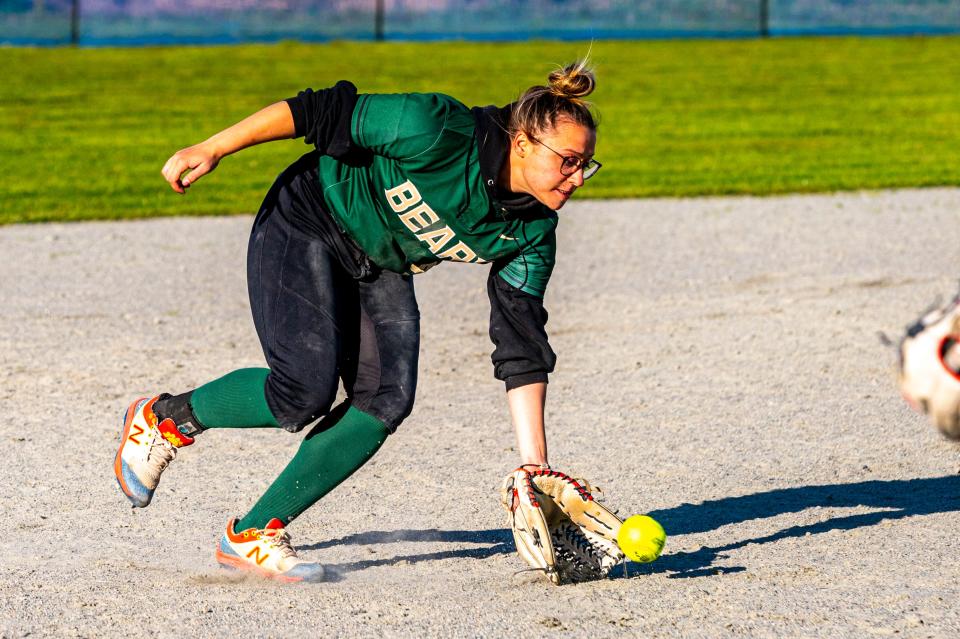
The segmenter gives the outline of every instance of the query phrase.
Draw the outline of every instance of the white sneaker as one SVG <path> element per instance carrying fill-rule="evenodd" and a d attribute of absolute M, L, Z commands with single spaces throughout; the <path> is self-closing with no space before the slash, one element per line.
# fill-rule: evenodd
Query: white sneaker
<path fill-rule="evenodd" d="M 266 578 L 291 582 L 305 581 L 310 582 L 322 581 L 324 577 L 324 569 L 321 564 L 304 561 L 298 558 L 283 523 L 275 517 L 262 529 L 250 528 L 238 533 L 234 529 L 237 520 L 233 519 L 228 522 L 226 530 L 217 547 L 216 556 L 218 563 L 227 568 L 249 571 Z"/>
<path fill-rule="evenodd" d="M 152 409 L 158 397 L 152 399 L 142 398 L 132 403 L 125 412 L 119 447 L 115 459 L 115 474 L 121 489 L 135 507 L 146 507 L 150 502 L 162 473 L 175 457 L 178 448 L 192 444 L 195 440 L 179 432 L 171 419 L 165 419 L 160 424 Z"/>

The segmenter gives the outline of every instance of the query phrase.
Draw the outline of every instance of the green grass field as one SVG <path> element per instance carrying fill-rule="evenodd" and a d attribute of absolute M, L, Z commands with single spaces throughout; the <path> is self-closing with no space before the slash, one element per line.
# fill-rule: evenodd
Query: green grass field
<path fill-rule="evenodd" d="M 168 156 L 270 103 L 308 86 L 320 89 L 346 77 L 364 92 L 442 91 L 470 105 L 510 102 L 525 86 L 542 81 L 553 66 L 585 53 L 589 44 L 541 42 L 510 44 L 459 43 L 389 44 L 339 42 L 325 45 L 296 44 L 118 49 L 0 49 L 0 65 L 7 69 L 0 88 L 0 223 L 55 220 L 254 212 L 274 176 L 307 148 L 301 141 L 279 142 L 251 149 L 223 161 L 218 170 L 181 197 L 170 191 L 158 172 Z M 816 38 L 763 40 L 598 42 L 591 47 L 600 79 L 594 99 L 602 116 L 597 157 L 605 167 L 578 197 L 620 197 L 792 192 L 960 184 L 960 37 L 932 38 Z"/>

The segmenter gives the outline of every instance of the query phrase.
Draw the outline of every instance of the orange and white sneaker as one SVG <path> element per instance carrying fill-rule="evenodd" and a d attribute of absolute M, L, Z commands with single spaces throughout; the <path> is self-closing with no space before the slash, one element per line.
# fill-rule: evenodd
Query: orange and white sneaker
<path fill-rule="evenodd" d="M 162 473 L 176 456 L 178 448 L 192 444 L 195 440 L 179 432 L 171 418 L 158 423 L 158 419 L 152 409 L 158 397 L 152 399 L 142 398 L 132 403 L 125 412 L 119 447 L 115 459 L 115 474 L 121 489 L 135 507 L 146 507 L 150 502 Z"/>
<path fill-rule="evenodd" d="M 262 529 L 251 528 L 240 532 L 233 530 L 237 520 L 233 519 L 228 522 L 226 531 L 218 545 L 215 558 L 224 567 L 252 572 L 266 578 L 290 582 L 306 581 L 311 582 L 324 581 L 324 569 L 322 564 L 304 561 L 298 558 L 283 523 L 275 517 Z"/>

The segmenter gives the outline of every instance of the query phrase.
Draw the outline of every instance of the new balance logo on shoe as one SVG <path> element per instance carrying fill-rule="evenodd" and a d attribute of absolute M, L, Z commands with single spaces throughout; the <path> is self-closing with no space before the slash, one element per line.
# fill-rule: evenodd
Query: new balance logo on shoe
<path fill-rule="evenodd" d="M 260 546 L 254 546 L 252 550 L 246 555 L 248 559 L 253 558 L 255 554 L 257 556 L 254 560 L 257 565 L 261 565 L 268 559 L 270 555 L 269 553 L 265 554 L 261 557 L 261 550 Z"/>

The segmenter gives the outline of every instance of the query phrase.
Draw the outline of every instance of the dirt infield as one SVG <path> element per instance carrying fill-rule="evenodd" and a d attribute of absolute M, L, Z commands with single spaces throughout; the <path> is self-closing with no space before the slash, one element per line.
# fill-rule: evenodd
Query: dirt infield
<path fill-rule="evenodd" d="M 592 479 L 621 513 L 651 512 L 671 535 L 662 559 L 599 582 L 556 588 L 521 568 L 495 494 L 500 478 L 517 463 L 501 385 L 492 378 L 483 267 L 445 265 L 417 278 L 423 325 L 420 383 L 415 412 L 372 462 L 291 526 L 295 544 L 331 569 L 329 583 L 283 587 L 218 570 L 212 552 L 226 519 L 247 509 L 294 452 L 300 437 L 281 431 L 211 431 L 177 458 L 148 509 L 132 511 L 115 484 L 111 468 L 122 410 L 137 394 L 184 390 L 235 368 L 262 364 L 245 297 L 244 256 L 250 217 L 0 227 L 0 405 L 2 549 L 0 636 L 140 637 L 145 636 L 491 636 L 832 637 L 847 636 L 956 637 L 960 631 L 960 461 L 957 450 L 901 402 L 892 381 L 893 354 L 875 336 L 880 330 L 895 334 L 938 294 L 952 293 L 960 264 L 960 190 L 940 189 L 842 195 L 575 203 L 562 212 L 558 266 L 547 296 L 551 340 L 560 358 L 549 388 L 548 429 L 554 466 Z"/>

